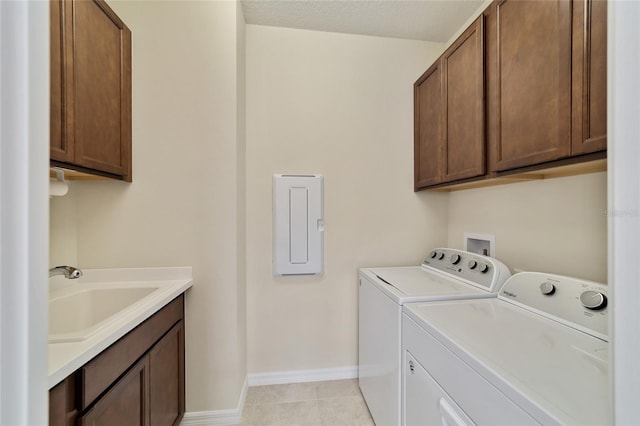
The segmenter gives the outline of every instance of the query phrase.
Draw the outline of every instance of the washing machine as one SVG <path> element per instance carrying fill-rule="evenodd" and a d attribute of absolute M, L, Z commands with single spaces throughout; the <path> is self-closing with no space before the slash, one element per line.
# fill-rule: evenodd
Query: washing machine
<path fill-rule="evenodd" d="M 575 278 L 532 272 L 524 272 L 510 276 L 495 299 L 466 300 L 408 304 L 403 305 L 403 425 L 518 425 L 543 424 L 603 425 L 612 423 L 608 377 L 608 314 L 609 308 L 606 285 Z"/>
<path fill-rule="evenodd" d="M 420 266 L 365 268 L 359 270 L 359 357 L 358 372 L 360 389 L 377 426 L 396 426 L 401 424 L 402 372 L 402 307 L 405 303 L 448 300 L 494 298 L 499 288 L 510 275 L 508 268 L 496 259 L 468 252 L 445 248 L 436 248 L 429 253 Z"/>

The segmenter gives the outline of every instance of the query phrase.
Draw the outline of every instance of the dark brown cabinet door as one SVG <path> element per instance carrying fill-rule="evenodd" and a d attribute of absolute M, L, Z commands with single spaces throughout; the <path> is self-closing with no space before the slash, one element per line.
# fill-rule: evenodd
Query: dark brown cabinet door
<path fill-rule="evenodd" d="M 131 182 L 131 32 L 103 0 L 53 0 L 51 9 L 51 159 L 87 172 L 95 171 Z"/>
<path fill-rule="evenodd" d="M 72 162 L 74 157 L 73 146 L 69 144 L 66 136 L 71 123 L 67 119 L 67 96 L 72 76 L 72 66 L 66 66 L 70 59 L 66 56 L 67 52 L 64 47 L 72 44 L 71 38 L 63 39 L 72 33 L 63 30 L 64 22 L 72 18 L 68 2 L 56 0 L 50 2 L 50 92 L 51 96 L 50 109 L 50 159 L 65 162 Z"/>
<path fill-rule="evenodd" d="M 567 157 L 571 154 L 571 6 L 571 2 L 564 0 L 550 1 L 506 0 L 493 3 L 486 18 L 496 20 L 486 42 L 496 44 L 487 48 L 496 52 L 488 66 L 487 73 L 495 73 L 495 80 L 489 100 L 489 107 L 493 116 L 492 122 L 497 126 L 490 142 L 496 170 L 501 171 L 542 163 Z"/>
<path fill-rule="evenodd" d="M 149 352 L 150 374 L 150 384 L 152 391 L 150 395 L 150 420 L 152 426 L 170 426 L 179 424 L 185 411 L 184 402 L 184 331 L 182 320 L 172 328 Z"/>
<path fill-rule="evenodd" d="M 573 58 L 572 81 L 572 151 L 574 155 L 605 150 L 607 146 L 607 95 L 606 91 L 607 79 L 607 2 L 603 0 L 576 0 L 573 4 L 573 45 L 572 52 Z"/>
<path fill-rule="evenodd" d="M 50 390 L 49 395 L 49 426 L 75 426 L 78 412 L 76 405 L 76 383 L 75 376 L 71 375 L 63 381 Z"/>
<path fill-rule="evenodd" d="M 441 67 L 439 59 L 426 71 L 414 85 L 414 190 L 418 190 L 441 182 L 442 178 L 440 168 L 441 162 L 442 140 L 441 126 L 442 118 L 442 100 Z"/>
<path fill-rule="evenodd" d="M 486 173 L 486 149 L 484 133 L 484 61 L 483 19 L 481 15 L 420 78 L 414 85 L 414 191 L 436 185 L 481 176 Z"/>
<path fill-rule="evenodd" d="M 479 17 L 456 41 L 442 56 L 443 118 L 442 126 L 443 136 L 443 183 L 485 175 L 486 170 L 486 153 L 484 131 L 484 59 L 483 16 Z"/>
<path fill-rule="evenodd" d="M 149 416 L 149 357 L 145 356 L 136 363 L 124 376 L 79 419 L 79 426 L 143 426 L 150 425 Z"/>

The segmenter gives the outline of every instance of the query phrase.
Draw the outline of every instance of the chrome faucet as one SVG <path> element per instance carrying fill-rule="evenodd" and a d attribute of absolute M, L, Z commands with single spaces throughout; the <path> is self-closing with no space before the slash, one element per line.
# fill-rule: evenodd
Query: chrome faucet
<path fill-rule="evenodd" d="M 81 270 L 71 266 L 56 266 L 56 267 L 49 269 L 49 277 L 60 275 L 64 275 L 68 279 L 76 279 L 82 276 L 83 274 Z"/>

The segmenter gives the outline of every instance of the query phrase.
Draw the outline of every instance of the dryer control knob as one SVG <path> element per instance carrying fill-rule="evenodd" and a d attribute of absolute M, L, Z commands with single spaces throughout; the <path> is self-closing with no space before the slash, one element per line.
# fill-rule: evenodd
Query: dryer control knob
<path fill-rule="evenodd" d="M 431 251 L 429 256 L 432 258 L 436 258 L 436 257 L 438 253 L 435 251 Z"/>
<path fill-rule="evenodd" d="M 479 265 L 479 269 L 481 273 L 487 273 L 489 271 L 490 267 L 488 264 L 483 263 Z"/>
<path fill-rule="evenodd" d="M 470 260 L 468 263 L 469 270 L 470 269 L 475 269 L 478 265 L 477 261 L 473 260 Z"/>
<path fill-rule="evenodd" d="M 599 310 L 605 308 L 607 305 L 607 297 L 603 293 L 596 291 L 588 290 L 583 292 L 580 296 L 580 301 L 585 308 L 593 310 Z"/>
<path fill-rule="evenodd" d="M 438 254 L 438 260 L 440 260 L 444 259 L 445 255 L 446 254 L 442 252 Z"/>
<path fill-rule="evenodd" d="M 553 295 L 555 292 L 555 286 L 551 283 L 547 282 L 543 282 L 539 287 L 542 294 L 547 295 Z"/>
<path fill-rule="evenodd" d="M 451 257 L 451 263 L 455 265 L 459 263 L 461 259 L 461 256 L 458 254 L 453 254 Z"/>

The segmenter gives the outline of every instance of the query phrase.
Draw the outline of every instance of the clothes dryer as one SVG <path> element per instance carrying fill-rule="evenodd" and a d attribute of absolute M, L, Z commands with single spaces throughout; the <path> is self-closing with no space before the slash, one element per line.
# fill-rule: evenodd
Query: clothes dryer
<path fill-rule="evenodd" d="M 613 420 L 610 406 L 608 375 L 608 305 L 607 286 L 585 280 L 543 273 L 527 272 L 513 275 L 503 286 L 497 298 L 406 304 L 403 308 L 403 425 L 455 424 L 460 425 L 485 424 L 496 425 L 561 424 L 594 425 L 611 424 Z"/>

